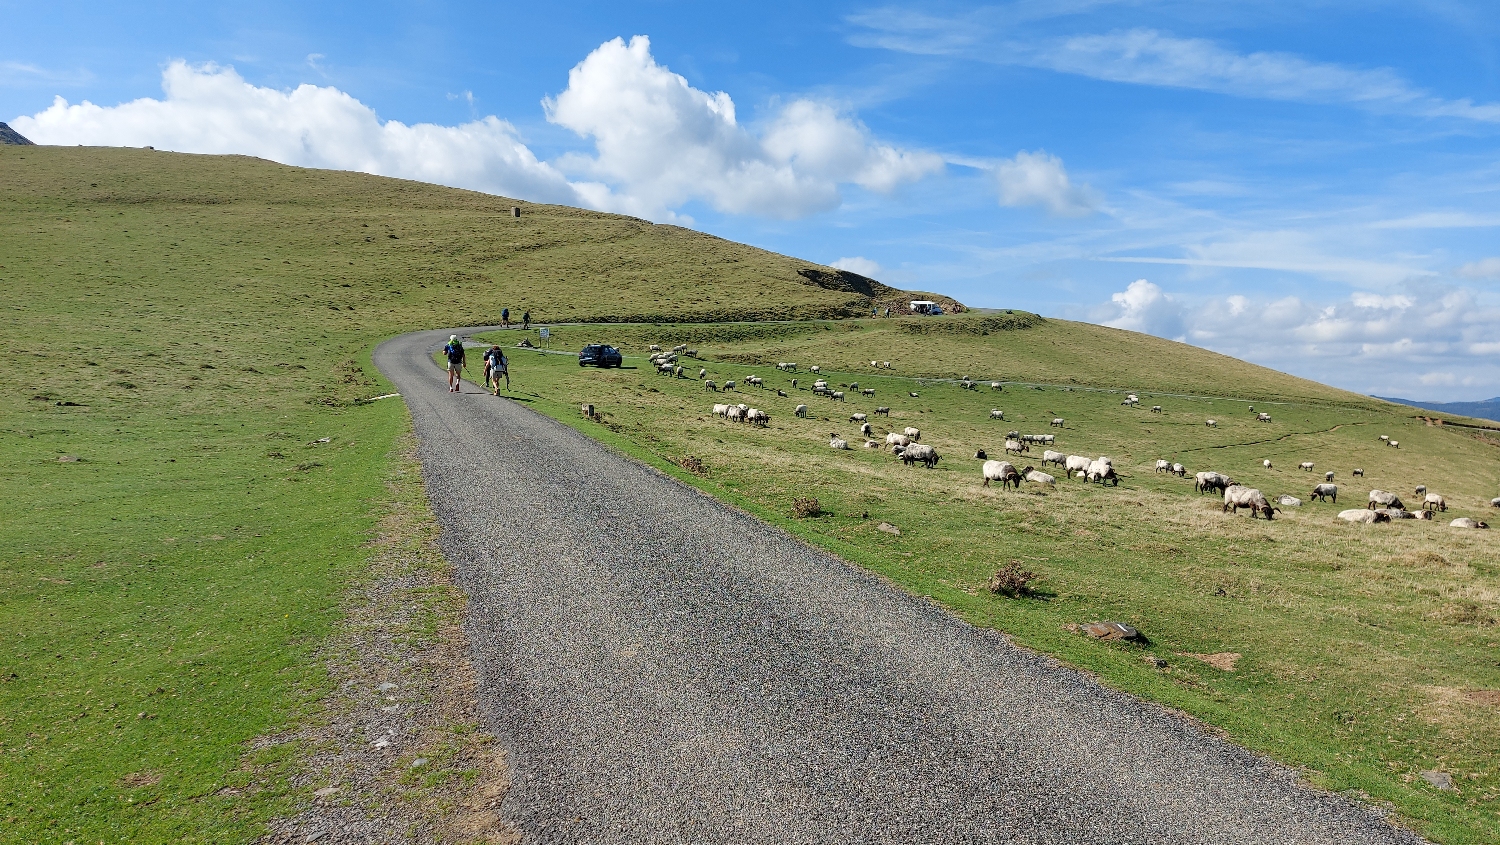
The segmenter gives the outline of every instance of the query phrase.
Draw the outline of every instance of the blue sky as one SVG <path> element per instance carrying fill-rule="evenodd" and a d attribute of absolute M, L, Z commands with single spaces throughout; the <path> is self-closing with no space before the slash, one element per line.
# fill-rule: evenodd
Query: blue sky
<path fill-rule="evenodd" d="M 850 267 L 896 285 L 947 292 L 972 305 L 1021 308 L 1152 332 L 1363 392 L 1447 401 L 1500 396 L 1500 5 L 1462 0 L 1226 3 L 1083 0 L 1025 0 L 991 5 L 576 3 L 524 9 L 521 4 L 45 4 L 0 2 L 0 117 L 41 143 L 146 145 L 197 152 L 244 152 L 300 165 L 356 169 L 669 220 L 800 257 Z"/>

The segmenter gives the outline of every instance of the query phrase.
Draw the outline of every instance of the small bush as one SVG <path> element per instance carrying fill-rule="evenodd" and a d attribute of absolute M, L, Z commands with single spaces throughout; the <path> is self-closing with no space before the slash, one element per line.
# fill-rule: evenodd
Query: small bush
<path fill-rule="evenodd" d="M 989 581 L 987 587 L 992 593 L 1018 597 L 1030 595 L 1031 591 L 1029 584 L 1035 577 L 1034 573 L 1023 569 L 1018 560 L 1012 560 L 993 575 Z"/>
<path fill-rule="evenodd" d="M 686 455 L 671 461 L 682 469 L 698 476 L 706 476 L 708 472 L 706 467 L 701 460 L 694 456 L 690 455 Z"/>
<path fill-rule="evenodd" d="M 823 513 L 818 499 L 811 497 L 796 497 L 793 501 L 793 513 L 796 518 L 802 518 L 817 517 Z"/>

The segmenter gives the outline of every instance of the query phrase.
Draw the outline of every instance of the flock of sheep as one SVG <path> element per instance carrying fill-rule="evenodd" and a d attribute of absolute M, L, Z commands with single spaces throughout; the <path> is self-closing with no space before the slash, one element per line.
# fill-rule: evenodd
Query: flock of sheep
<path fill-rule="evenodd" d="M 1284 507 L 1299 507 L 1304 502 L 1291 495 L 1278 495 L 1273 503 L 1261 490 L 1243 485 L 1221 472 L 1205 471 L 1194 474 L 1194 489 L 1198 492 L 1222 492 L 1224 512 L 1237 514 L 1241 508 L 1269 520 Z M 1433 519 L 1435 514 L 1448 510 L 1445 498 L 1418 485 L 1416 495 L 1423 497 L 1421 510 L 1408 512 L 1397 495 L 1380 490 L 1370 490 L 1367 507 L 1341 511 L 1337 517 L 1351 523 L 1373 523 L 1404 519 Z M 894 456 L 910 466 L 920 463 L 929 470 L 941 459 L 935 447 L 920 442 L 921 430 L 909 426 L 886 434 L 883 443 L 875 440 L 868 414 L 856 411 L 848 420 L 859 423 L 865 449 L 890 448 Z M 1041 466 L 1056 465 L 1067 477 L 1118 486 L 1120 477 L 1108 456 L 1092 458 L 1045 449 Z M 1019 489 L 1023 481 L 1044 485 L 1056 485 L 1056 477 L 1029 465 L 1019 469 L 1008 460 L 991 460 L 982 449 L 974 457 L 982 461 L 981 482 L 986 488 L 994 482 Z M 767 412 L 744 404 L 714 404 L 712 413 L 727 420 L 763 426 L 771 422 Z M 1028 453 L 1032 444 L 1053 445 L 1055 434 L 1023 434 L 1013 429 L 1007 435 L 1003 445 L 1008 456 Z M 873 397 L 874 388 L 861 388 L 857 382 L 839 385 L 845 390 L 834 390 L 826 379 L 817 378 L 810 389 L 815 396 L 843 402 L 846 390 Z M 1312 490 L 1308 499 L 1336 503 L 1339 491 L 1331 471 Z M 1186 478 L 1187 470 L 1183 464 L 1162 459 L 1155 462 L 1155 471 Z M 1484 521 L 1462 516 L 1449 522 L 1452 527 L 1489 528 Z M 850 441 L 834 432 L 829 434 L 830 449 L 851 450 Z M 660 361 L 658 371 L 682 376 L 680 367 L 673 369 L 675 361 Z M 785 361 L 776 365 L 778 371 L 797 372 L 798 364 Z M 699 377 L 711 391 L 721 390 L 700 368 Z M 807 404 L 797 404 L 793 415 L 805 419 L 810 412 Z M 744 379 L 745 384 L 764 388 L 763 379 L 753 375 Z M 1130 393 L 1121 404 L 1134 407 L 1141 402 L 1138 396 Z M 1004 410 L 991 409 L 989 420 L 1004 420 Z M 976 383 L 965 376 L 959 383 L 963 389 L 975 389 Z M 1257 412 L 1256 421 L 1270 423 L 1272 418 L 1267 412 Z M 1316 464 L 1304 460 L 1297 468 L 1311 472 Z M 1052 418 L 1050 427 L 1066 427 L 1064 418 Z M 1380 440 L 1395 449 L 1399 443 L 1382 434 Z M 890 362 L 870 361 L 872 367 L 890 369 Z M 889 416 L 890 408 L 876 407 L 872 414 Z M 722 390 L 734 391 L 735 381 L 726 381 Z M 1001 382 L 990 382 L 992 391 L 1004 390 Z M 1361 478 L 1365 471 L 1355 468 L 1352 476 Z M 813 365 L 809 371 L 818 376 L 822 368 Z M 1273 468 L 1268 458 L 1262 462 L 1264 469 Z M 1161 405 L 1151 406 L 1152 413 L 1161 413 Z M 1207 419 L 1208 427 L 1217 427 L 1217 420 Z M 1500 497 L 1490 503 L 1500 509 Z M 799 379 L 793 379 L 790 386 L 797 389 Z M 787 392 L 777 389 L 777 396 L 786 397 Z M 687 347 L 677 347 L 671 354 L 682 352 Z"/>

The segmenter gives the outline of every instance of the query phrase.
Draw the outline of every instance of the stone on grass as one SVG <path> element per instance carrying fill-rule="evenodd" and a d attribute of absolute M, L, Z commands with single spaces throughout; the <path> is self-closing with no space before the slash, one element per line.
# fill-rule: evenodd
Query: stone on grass
<path fill-rule="evenodd" d="M 1141 640 L 1141 634 L 1133 627 L 1124 623 L 1115 621 L 1097 621 L 1083 624 L 1081 628 L 1082 632 L 1093 638 L 1109 641 L 1122 640 Z"/>
<path fill-rule="evenodd" d="M 886 522 L 881 522 L 877 527 L 880 531 L 900 536 L 901 532 L 899 528 Z"/>
<path fill-rule="evenodd" d="M 1424 771 L 1419 774 L 1424 780 L 1437 789 L 1444 791 L 1457 791 L 1454 785 L 1452 777 L 1449 773 L 1440 771 Z"/>

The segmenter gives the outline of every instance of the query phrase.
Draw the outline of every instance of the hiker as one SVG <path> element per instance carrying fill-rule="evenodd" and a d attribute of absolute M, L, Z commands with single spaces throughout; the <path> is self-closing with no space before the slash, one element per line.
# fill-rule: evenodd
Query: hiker
<path fill-rule="evenodd" d="M 523 331 L 529 331 L 529 324 L 531 317 L 529 310 L 528 310 L 523 313 Z"/>
<path fill-rule="evenodd" d="M 443 351 L 447 358 L 447 367 L 449 387 L 449 392 L 461 392 L 461 372 L 466 363 L 463 345 L 457 335 L 451 335 L 448 343 L 444 346 Z"/>
<path fill-rule="evenodd" d="M 499 345 L 494 345 L 485 353 L 486 369 L 486 385 L 490 386 L 493 381 L 493 395 L 498 396 L 500 389 L 500 379 L 504 377 L 506 384 L 506 390 L 510 391 L 510 382 L 508 372 L 508 361 L 503 351 Z"/>
<path fill-rule="evenodd" d="M 508 307 L 503 309 L 502 310 L 502 328 L 509 328 L 509 312 Z"/>

